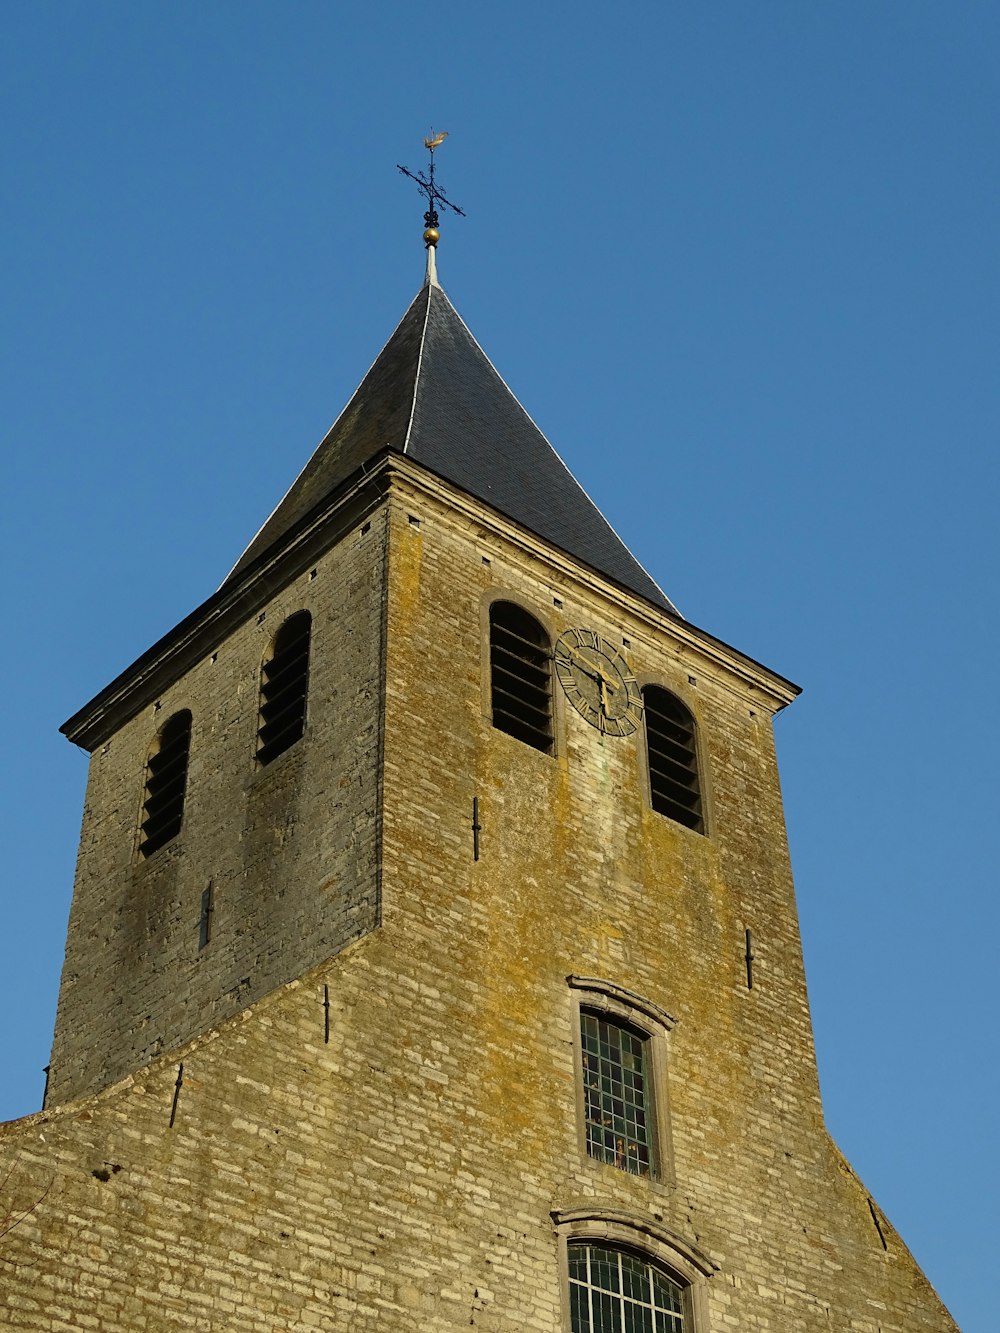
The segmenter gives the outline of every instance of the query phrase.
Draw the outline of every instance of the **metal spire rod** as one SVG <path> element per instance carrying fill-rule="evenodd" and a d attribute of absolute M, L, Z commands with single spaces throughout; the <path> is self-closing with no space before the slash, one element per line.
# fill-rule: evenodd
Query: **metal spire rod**
<path fill-rule="evenodd" d="M 466 216 L 463 210 L 448 199 L 435 180 L 435 171 L 434 150 L 442 144 L 448 133 L 445 131 L 435 134 L 432 128 L 431 138 L 424 138 L 424 144 L 430 153 L 428 170 L 414 173 L 397 163 L 397 169 L 417 184 L 419 189 L 427 198 L 428 208 L 424 215 L 425 226 L 424 239 L 427 248 L 435 247 L 439 238 L 438 226 L 439 220 L 437 209 L 438 204 L 461 216 Z"/>

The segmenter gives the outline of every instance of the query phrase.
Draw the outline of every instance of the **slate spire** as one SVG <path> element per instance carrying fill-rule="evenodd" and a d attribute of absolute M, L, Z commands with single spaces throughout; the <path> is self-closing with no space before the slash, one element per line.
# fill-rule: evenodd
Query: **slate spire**
<path fill-rule="evenodd" d="M 607 522 L 501 378 L 437 282 L 434 245 L 430 245 L 426 281 L 355 394 L 269 519 L 251 542 L 223 586 L 240 578 L 255 562 L 280 545 L 306 516 L 323 505 L 352 474 L 386 448 L 404 454 L 624 587 L 676 615 L 676 610 Z"/>

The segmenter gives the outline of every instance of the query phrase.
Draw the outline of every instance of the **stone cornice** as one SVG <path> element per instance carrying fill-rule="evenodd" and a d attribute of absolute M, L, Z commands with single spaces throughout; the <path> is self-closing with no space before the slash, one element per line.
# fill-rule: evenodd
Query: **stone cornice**
<path fill-rule="evenodd" d="M 604 598 L 624 608 L 655 631 L 669 637 L 726 670 L 752 692 L 767 697 L 776 712 L 793 701 L 801 692 L 801 687 L 679 616 L 672 615 L 603 576 L 474 498 L 457 489 L 426 468 L 404 457 L 394 456 L 392 468 L 417 490 L 432 496 L 448 507 L 463 513 L 482 528 L 495 532 Z"/>
<path fill-rule="evenodd" d="M 512 543 L 602 597 L 628 610 L 633 616 L 728 671 L 750 691 L 769 700 L 775 712 L 793 700 L 800 691 L 794 684 L 681 618 L 663 610 L 603 576 L 409 458 L 387 448 L 347 479 L 342 488 L 303 520 L 275 552 L 258 560 L 237 583 L 228 582 L 125 670 L 59 729 L 74 743 L 92 751 L 186 671 L 379 504 L 396 479 Z"/>
<path fill-rule="evenodd" d="M 376 507 L 384 496 L 388 481 L 390 455 L 386 451 L 351 477 L 338 494 L 297 528 L 275 554 L 258 562 L 237 583 L 227 583 L 136 660 L 59 729 L 72 742 L 91 752 L 215 646 Z"/>

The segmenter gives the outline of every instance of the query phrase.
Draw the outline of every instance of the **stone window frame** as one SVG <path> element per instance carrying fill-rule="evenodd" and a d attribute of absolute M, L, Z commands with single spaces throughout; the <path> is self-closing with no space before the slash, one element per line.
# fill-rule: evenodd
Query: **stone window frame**
<path fill-rule="evenodd" d="M 684 1304 L 684 1333 L 709 1333 L 709 1283 L 720 1267 L 694 1243 L 665 1225 L 658 1219 L 591 1201 L 581 1206 L 553 1210 L 550 1215 L 555 1226 L 560 1280 L 563 1329 L 568 1333 L 572 1329 L 569 1272 L 569 1247 L 571 1243 L 593 1243 L 636 1253 L 659 1266 L 682 1287 Z"/>
<path fill-rule="evenodd" d="M 704 729 L 697 707 L 686 691 L 678 688 L 675 682 L 668 682 L 658 675 L 637 675 L 637 683 L 644 700 L 647 688 L 654 687 L 672 695 L 691 716 L 693 730 L 694 754 L 697 772 L 701 810 L 702 830 L 692 829 L 653 807 L 645 715 L 638 730 L 640 767 L 644 801 L 648 809 L 678 828 L 698 838 L 711 838 L 713 829 L 713 815 L 710 776 L 704 739 Z"/>
<path fill-rule="evenodd" d="M 492 584 L 480 598 L 480 633 L 481 653 L 482 715 L 485 722 L 493 729 L 491 626 L 492 607 L 499 602 L 508 602 L 519 608 L 534 619 L 544 631 L 549 645 L 550 667 L 553 647 L 558 635 L 550 619 L 522 590 Z M 555 688 L 555 671 L 550 669 L 551 747 L 544 751 L 521 740 L 521 745 L 546 759 L 557 758 L 561 752 L 562 720 L 562 692 Z M 511 734 L 496 728 L 504 735 Z"/>
<path fill-rule="evenodd" d="M 626 1168 L 602 1161 L 588 1153 L 587 1143 L 581 1026 L 581 1011 L 593 1012 L 628 1026 L 641 1034 L 646 1043 L 648 1079 L 650 1094 L 647 1115 L 652 1128 L 651 1145 L 651 1168 L 648 1176 L 635 1176 L 668 1186 L 676 1185 L 671 1127 L 668 1070 L 668 1038 L 677 1020 L 658 1004 L 607 979 L 570 974 L 566 979 L 571 995 L 572 1005 L 577 1137 L 581 1155 L 586 1162 L 597 1168 L 630 1175 Z"/>

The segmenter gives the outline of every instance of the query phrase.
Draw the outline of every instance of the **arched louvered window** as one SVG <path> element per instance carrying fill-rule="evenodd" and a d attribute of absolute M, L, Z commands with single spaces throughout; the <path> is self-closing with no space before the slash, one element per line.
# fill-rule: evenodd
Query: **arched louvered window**
<path fill-rule="evenodd" d="M 497 601 L 490 608 L 491 698 L 493 726 L 546 753 L 552 750 L 551 651 L 548 635 L 542 625 L 525 610 L 511 602 Z"/>
<path fill-rule="evenodd" d="M 192 725 L 192 713 L 184 709 L 169 718 L 159 732 L 154 748 L 147 761 L 145 790 L 139 846 L 139 853 L 147 858 L 178 834 L 182 826 Z"/>
<path fill-rule="evenodd" d="M 685 1316 L 685 1291 L 660 1265 L 641 1253 L 599 1241 L 570 1242 L 568 1251 L 571 1327 L 572 1333 L 636 1333 L 639 1329 L 651 1333 L 682 1333 L 691 1326 Z"/>
<path fill-rule="evenodd" d="M 311 619 L 309 611 L 300 611 L 291 616 L 281 625 L 274 638 L 271 654 L 262 666 L 257 758 L 262 765 L 268 764 L 295 743 L 303 734 L 305 726 L 308 690 Z"/>
<path fill-rule="evenodd" d="M 644 713 L 651 801 L 653 809 L 697 832 L 704 832 L 704 826 L 695 737 L 694 719 L 684 704 L 666 689 L 651 685 L 643 690 Z"/>

